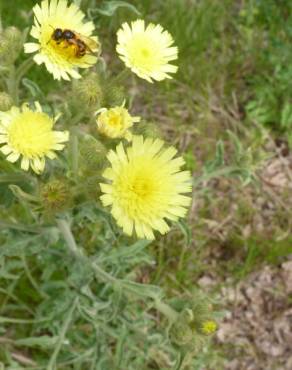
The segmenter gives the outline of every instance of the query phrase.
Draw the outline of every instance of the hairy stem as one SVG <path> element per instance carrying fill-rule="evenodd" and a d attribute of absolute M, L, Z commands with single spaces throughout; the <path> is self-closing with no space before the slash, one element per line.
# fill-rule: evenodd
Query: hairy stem
<path fill-rule="evenodd" d="M 63 344 L 66 333 L 67 332 L 72 319 L 73 314 L 77 306 L 79 298 L 77 296 L 74 300 L 72 305 L 67 315 L 60 333 L 59 336 L 56 346 L 48 364 L 47 369 L 48 370 L 55 370 L 56 368 L 55 366 L 57 358 Z"/>
<path fill-rule="evenodd" d="M 70 145 L 71 163 L 72 173 L 73 173 L 75 180 L 78 176 L 78 137 L 75 131 L 73 130 L 71 130 L 70 135 Z"/>
<path fill-rule="evenodd" d="M 178 313 L 168 305 L 163 302 L 159 300 L 156 300 L 155 303 L 155 308 L 169 319 L 170 322 L 172 322 L 176 321 L 178 317 Z"/>
<path fill-rule="evenodd" d="M 18 90 L 16 84 L 16 69 L 14 65 L 11 65 L 9 69 L 8 77 L 6 80 L 6 81 L 8 92 L 11 97 L 12 98 L 15 105 L 18 105 L 19 99 L 18 94 Z"/>

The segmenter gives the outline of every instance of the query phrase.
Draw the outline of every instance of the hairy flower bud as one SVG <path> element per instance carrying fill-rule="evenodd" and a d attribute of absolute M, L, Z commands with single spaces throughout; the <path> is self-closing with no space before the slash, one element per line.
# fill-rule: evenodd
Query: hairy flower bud
<path fill-rule="evenodd" d="M 0 111 L 7 111 L 12 107 L 13 103 L 13 101 L 10 95 L 5 92 L 0 92 Z"/>
<path fill-rule="evenodd" d="M 109 107 L 118 106 L 122 105 L 125 99 L 125 92 L 123 87 L 122 86 L 112 85 L 109 84 L 108 86 L 105 86 L 104 97 L 103 102 L 103 106 Z"/>
<path fill-rule="evenodd" d="M 189 344 L 193 339 L 193 332 L 191 328 L 187 323 L 182 320 L 183 321 L 179 320 L 173 324 L 170 330 L 169 334 L 172 342 L 178 345 L 179 346 L 183 346 Z"/>
<path fill-rule="evenodd" d="M 101 102 L 103 99 L 103 93 L 102 88 L 100 83 L 100 79 L 98 73 L 92 72 L 87 75 L 81 80 L 75 81 L 73 83 L 73 88 L 72 92 L 74 104 L 76 104 L 84 109 L 85 108 L 90 109 L 90 108 L 95 110 L 101 106 Z"/>
<path fill-rule="evenodd" d="M 136 125 L 135 134 L 137 135 L 141 135 L 145 137 L 156 138 L 162 138 L 161 132 L 160 131 L 158 125 L 151 122 L 141 122 L 137 127 Z"/>
<path fill-rule="evenodd" d="M 87 178 L 84 185 L 85 191 L 88 197 L 93 199 L 96 201 L 100 196 L 102 194 L 100 188 L 99 184 L 101 180 L 101 177 L 97 175 L 96 176 L 92 176 Z"/>
<path fill-rule="evenodd" d="M 69 186 L 66 180 L 52 180 L 41 187 L 40 193 L 41 197 L 45 210 L 51 213 L 57 213 L 62 211 L 69 207 L 71 203 L 72 198 Z"/>
<path fill-rule="evenodd" d="M 19 30 L 15 27 L 12 26 L 7 28 L 1 33 L 0 38 L 0 59 L 3 64 L 7 64 L 14 63 L 17 58 L 22 50 L 23 44 L 23 37 L 21 31 Z"/>
<path fill-rule="evenodd" d="M 81 168 L 86 171 L 93 171 L 95 172 L 103 166 L 106 153 L 106 149 L 101 142 L 100 142 L 93 137 L 89 135 L 83 137 L 79 144 L 81 158 L 80 159 Z"/>

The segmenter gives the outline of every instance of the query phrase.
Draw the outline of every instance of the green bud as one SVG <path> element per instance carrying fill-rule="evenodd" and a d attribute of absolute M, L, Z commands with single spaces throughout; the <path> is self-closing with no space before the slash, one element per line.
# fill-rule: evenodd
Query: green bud
<path fill-rule="evenodd" d="M 10 53 L 9 48 L 9 44 L 3 33 L 1 34 L 0 35 L 0 61 L 3 63 L 7 62 L 7 55 Z"/>
<path fill-rule="evenodd" d="M 18 57 L 22 50 L 23 46 L 23 36 L 20 30 L 19 30 L 15 27 L 12 26 L 5 29 L 0 36 L 0 59 L 2 63 L 7 64 L 14 63 L 15 61 Z"/>
<path fill-rule="evenodd" d="M 101 102 L 103 98 L 103 93 L 102 88 L 100 83 L 100 79 L 98 73 L 92 72 L 85 76 L 82 80 L 74 81 L 72 91 L 73 103 L 83 108 L 91 109 L 96 110 L 101 107 Z"/>
<path fill-rule="evenodd" d="M 162 138 L 161 132 L 160 131 L 158 125 L 150 122 L 142 122 L 135 126 L 135 134 L 145 136 L 143 137 L 158 138 Z"/>
<path fill-rule="evenodd" d="M 106 153 L 106 149 L 101 142 L 100 142 L 93 137 L 89 135 L 83 137 L 79 144 L 80 152 L 80 157 L 81 155 L 80 162 L 81 167 L 85 172 L 92 171 L 96 172 L 98 170 L 103 166 L 105 158 Z"/>
<path fill-rule="evenodd" d="M 66 180 L 52 180 L 46 184 L 41 187 L 40 193 L 42 202 L 44 207 L 47 212 L 52 213 L 57 213 L 62 211 L 71 206 L 72 198 L 70 188 Z"/>
<path fill-rule="evenodd" d="M 123 103 L 125 99 L 125 94 L 124 87 L 115 85 L 111 86 L 109 83 L 108 87 L 105 88 L 104 97 L 102 105 L 106 107 L 108 107 L 121 106 Z"/>
<path fill-rule="evenodd" d="M 92 176 L 87 178 L 84 185 L 85 191 L 88 197 L 94 199 L 95 201 L 98 200 L 102 193 L 101 192 L 100 186 L 99 184 L 101 181 L 101 177 L 97 175 L 96 176 Z"/>
<path fill-rule="evenodd" d="M 183 346 L 189 344 L 193 339 L 194 335 L 192 330 L 190 326 L 183 320 L 178 319 L 178 321 L 173 324 L 171 328 L 169 333 L 171 341 L 179 346 Z"/>
<path fill-rule="evenodd" d="M 5 92 L 0 92 L 0 111 L 7 111 L 12 107 L 13 103 L 13 101 L 10 95 Z"/>

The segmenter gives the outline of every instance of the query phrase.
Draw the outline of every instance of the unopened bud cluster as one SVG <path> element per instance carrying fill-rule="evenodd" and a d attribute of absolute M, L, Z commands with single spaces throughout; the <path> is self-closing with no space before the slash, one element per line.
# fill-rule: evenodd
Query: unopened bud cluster
<path fill-rule="evenodd" d="M 172 324 L 170 331 L 170 337 L 173 343 L 179 346 L 185 346 L 193 348 L 200 346 L 204 343 L 205 338 L 215 333 L 217 329 L 217 324 L 213 317 L 212 307 L 208 301 L 201 297 L 197 297 L 197 299 L 189 300 L 191 301 L 186 300 L 178 305 L 181 307 L 177 320 Z"/>

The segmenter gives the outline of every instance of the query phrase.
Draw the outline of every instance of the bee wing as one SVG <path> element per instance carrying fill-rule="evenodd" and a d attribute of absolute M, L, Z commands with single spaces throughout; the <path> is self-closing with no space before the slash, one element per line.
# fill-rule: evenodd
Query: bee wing
<path fill-rule="evenodd" d="M 97 40 L 94 40 L 94 39 L 83 35 L 76 32 L 75 31 L 76 36 L 82 40 L 85 44 L 89 50 L 89 51 L 93 52 L 97 52 L 99 50 L 100 46 Z"/>

